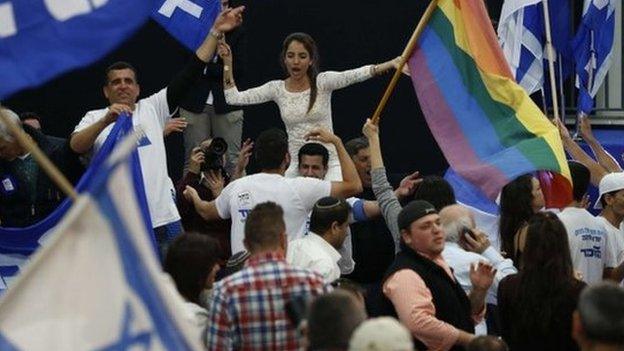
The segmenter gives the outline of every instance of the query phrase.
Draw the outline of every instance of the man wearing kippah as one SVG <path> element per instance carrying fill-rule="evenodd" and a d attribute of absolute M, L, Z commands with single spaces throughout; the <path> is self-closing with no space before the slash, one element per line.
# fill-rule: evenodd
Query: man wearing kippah
<path fill-rule="evenodd" d="M 496 271 L 491 265 L 484 263 L 473 264 L 470 271 L 470 278 L 473 288 L 468 297 L 457 282 L 452 271 L 441 255 L 445 245 L 445 235 L 436 210 L 428 201 L 416 200 L 406 205 L 398 215 L 397 222 L 401 237 L 400 250 L 391 266 L 387 270 L 381 284 L 371 294 L 368 304 L 370 315 L 394 315 L 409 329 L 417 344 L 417 349 L 442 350 L 460 350 L 474 338 L 474 324 L 484 317 L 486 293 L 493 281 Z"/>

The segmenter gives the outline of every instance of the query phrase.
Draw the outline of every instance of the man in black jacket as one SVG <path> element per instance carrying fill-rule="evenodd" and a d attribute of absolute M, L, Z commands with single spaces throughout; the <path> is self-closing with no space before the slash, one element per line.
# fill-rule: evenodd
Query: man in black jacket
<path fill-rule="evenodd" d="M 223 90 L 223 61 L 216 53 L 206 64 L 202 74 L 180 103 L 180 116 L 186 120 L 188 126 L 184 131 L 185 160 L 184 173 L 188 170 L 188 160 L 192 150 L 204 140 L 219 137 L 224 138 L 228 145 L 226 170 L 232 173 L 239 157 L 241 146 L 243 119 L 243 109 L 239 106 L 226 105 Z M 243 27 L 239 27 L 225 34 L 224 40 L 230 47 L 233 53 L 233 74 L 239 84 L 244 81 L 245 54 L 245 33 Z M 221 5 L 223 9 L 227 8 L 231 5 L 229 0 L 221 0 Z"/>
<path fill-rule="evenodd" d="M 0 225 L 4 227 L 26 227 L 41 221 L 57 208 L 65 196 L 40 167 L 29 152 L 22 147 L 1 121 L 0 124 Z M 22 125 L 16 114 L 9 110 L 3 109 L 3 113 L 19 125 L 44 153 L 72 183 L 76 182 L 82 174 L 83 169 L 79 160 L 79 155 L 72 151 L 67 140 L 45 135 L 38 130 L 29 125 Z"/>

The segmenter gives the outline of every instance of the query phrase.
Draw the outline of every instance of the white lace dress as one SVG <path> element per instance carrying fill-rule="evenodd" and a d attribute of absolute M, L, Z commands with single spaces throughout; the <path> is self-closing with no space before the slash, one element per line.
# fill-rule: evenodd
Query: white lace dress
<path fill-rule="evenodd" d="M 235 86 L 224 91 L 226 102 L 231 105 L 250 105 L 273 101 L 278 105 L 282 119 L 285 125 L 289 140 L 289 150 L 291 157 L 291 163 L 286 173 L 287 178 L 297 176 L 298 161 L 297 156 L 300 147 L 306 143 L 304 136 L 313 128 L 321 126 L 333 131 L 333 126 L 331 110 L 331 95 L 333 90 L 340 89 L 355 83 L 363 81 L 371 77 L 372 65 L 362 67 L 341 72 L 328 71 L 321 73 L 317 76 L 317 97 L 314 105 L 310 112 L 307 111 L 310 97 L 310 89 L 300 92 L 287 92 L 284 80 L 272 80 L 261 86 L 240 92 Z M 335 147 L 329 144 L 324 144 L 329 150 L 328 172 L 325 179 L 335 181 L 342 179 L 340 166 Z"/>

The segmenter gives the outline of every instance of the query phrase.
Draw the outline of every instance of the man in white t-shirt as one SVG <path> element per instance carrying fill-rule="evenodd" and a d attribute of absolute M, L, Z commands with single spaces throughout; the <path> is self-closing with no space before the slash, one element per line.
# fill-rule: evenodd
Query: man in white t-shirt
<path fill-rule="evenodd" d="M 350 206 L 345 200 L 332 197 L 324 197 L 315 204 L 310 217 L 310 229 L 307 235 L 301 238 L 290 241 L 288 245 L 287 256 L 287 262 L 295 266 L 312 270 L 322 275 L 327 284 L 331 283 L 340 277 L 341 271 L 338 262 L 342 257 L 338 251 L 343 245 L 347 236 L 347 232 L 349 225 L 349 218 Z"/>
<path fill-rule="evenodd" d="M 590 214 L 582 205 L 590 180 L 590 170 L 580 162 L 568 161 L 573 185 L 573 201 L 557 215 L 564 225 L 567 231 L 570 250 L 573 265 L 576 272 L 580 273 L 582 280 L 589 284 L 597 283 L 603 279 L 603 272 L 605 268 L 610 269 L 614 268 L 618 265 L 613 256 L 613 244 L 609 239 L 606 228 L 602 221 Z"/>
<path fill-rule="evenodd" d="M 272 200 L 282 207 L 289 241 L 304 236 L 308 214 L 319 199 L 328 196 L 345 198 L 358 193 L 363 189 L 354 165 L 346 151 L 341 139 L 325 129 L 319 128 L 310 132 L 306 137 L 311 140 L 333 144 L 337 150 L 342 172 L 343 181 L 333 182 L 301 177 L 285 178 L 284 174 L 290 163 L 287 136 L 283 131 L 276 129 L 268 130 L 260 134 L 255 143 L 254 152 L 256 163 L 262 172 L 235 180 L 225 187 L 218 198 L 210 202 L 202 201 L 194 189 L 187 187 L 184 193 L 188 200 L 193 202 L 195 208 L 200 215 L 207 220 L 232 218 L 231 236 L 232 254 L 243 250 L 244 225 L 247 215 L 256 204 Z"/>
<path fill-rule="evenodd" d="M 137 102 L 140 91 L 136 69 L 128 63 L 118 62 L 110 66 L 106 71 L 106 77 L 103 93 L 111 105 L 106 108 L 90 111 L 85 115 L 76 127 L 70 139 L 70 146 L 76 152 L 82 154 L 99 149 L 109 135 L 118 116 L 124 113 L 132 115 L 133 126 L 143 132 L 138 147 L 138 151 L 146 194 L 152 224 L 162 255 L 171 240 L 182 231 L 179 214 L 175 204 L 175 194 L 173 184 L 167 173 L 166 156 L 163 135 L 165 125 L 176 108 L 180 100 L 192 85 L 193 81 L 200 75 L 205 65 L 214 55 L 218 41 L 227 32 L 241 24 L 243 7 L 223 11 L 215 21 L 211 30 L 184 69 L 170 82 L 169 86 L 154 94 Z"/>
<path fill-rule="evenodd" d="M 621 225 L 624 218 L 624 172 L 606 174 L 600 181 L 599 186 L 599 197 L 594 207 L 602 210 L 598 218 L 603 224 L 607 231 L 608 241 L 612 243 L 612 253 L 618 266 L 611 269 L 605 269 L 605 276 L 617 282 L 621 282 L 624 278 L 624 233 L 621 229 Z"/>

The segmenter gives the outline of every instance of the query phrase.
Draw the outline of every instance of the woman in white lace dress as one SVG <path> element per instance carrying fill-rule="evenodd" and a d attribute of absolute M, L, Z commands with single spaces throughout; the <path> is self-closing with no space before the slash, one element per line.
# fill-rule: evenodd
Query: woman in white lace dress
<path fill-rule="evenodd" d="M 286 173 L 287 178 L 297 176 L 297 153 L 301 146 L 306 143 L 304 136 L 315 127 L 324 127 L 333 132 L 333 127 L 331 111 L 331 94 L 333 90 L 340 89 L 355 83 L 360 82 L 387 71 L 394 67 L 398 64 L 398 58 L 378 65 L 369 65 L 354 69 L 341 72 L 334 72 L 330 71 L 318 73 L 318 66 L 319 56 L 315 42 L 307 33 L 292 33 L 285 39 L 281 55 L 281 62 L 289 77 L 283 80 L 272 80 L 258 87 L 239 92 L 236 86 L 232 74 L 232 55 L 227 44 L 222 44 L 219 49 L 219 53 L 224 62 L 224 90 L 226 102 L 232 105 L 250 105 L 273 101 L 277 103 L 289 138 L 289 150 L 291 157 L 291 163 Z M 326 180 L 342 180 L 341 171 L 335 148 L 331 145 L 325 144 L 329 151 L 329 160 Z"/>

